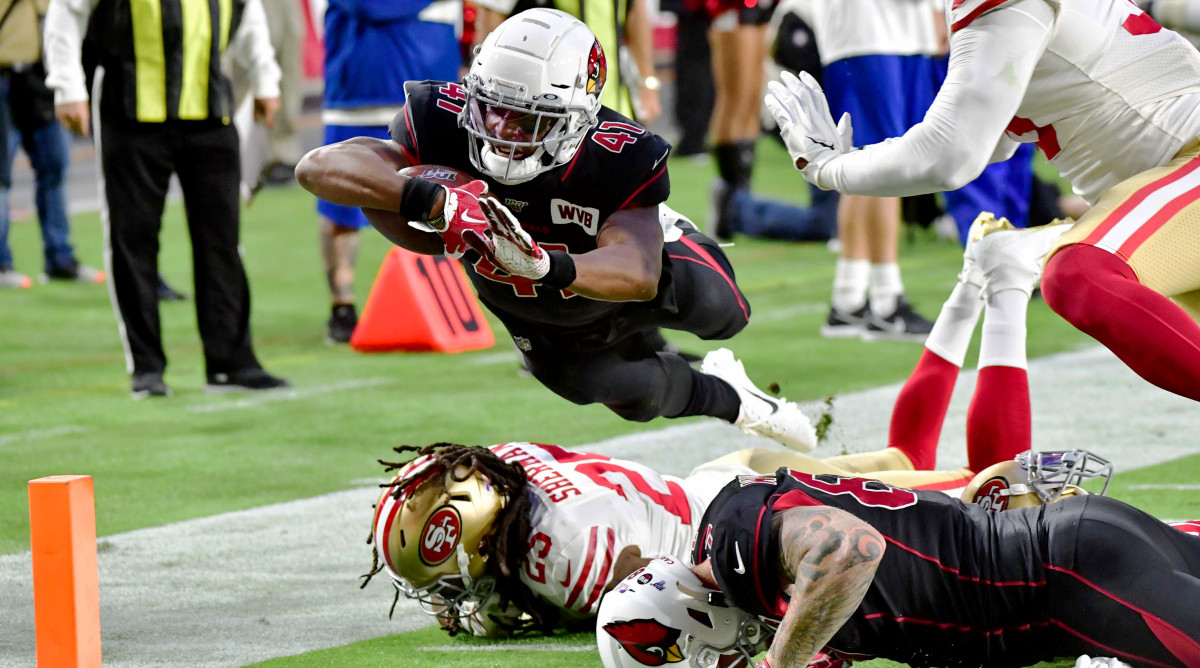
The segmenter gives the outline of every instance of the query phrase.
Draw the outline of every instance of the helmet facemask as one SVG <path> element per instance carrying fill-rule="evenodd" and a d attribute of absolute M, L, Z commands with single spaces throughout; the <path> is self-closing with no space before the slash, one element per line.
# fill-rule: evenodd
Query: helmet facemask
<path fill-rule="evenodd" d="M 1029 451 L 1019 454 L 1017 459 L 1026 458 L 1022 463 L 1030 472 L 1030 484 L 1044 503 L 1050 503 L 1065 495 L 1082 493 L 1081 484 L 1086 480 L 1104 477 L 1104 486 L 1098 494 L 1102 495 L 1106 493 L 1113 471 L 1113 466 L 1110 461 L 1085 450 L 1075 449 L 1068 451 Z"/>
<path fill-rule="evenodd" d="M 607 74 L 603 51 L 590 29 L 573 17 L 558 10 L 532 9 L 509 18 L 492 32 L 475 53 L 471 69 L 463 81 L 466 98 L 457 123 L 469 133 L 469 154 L 473 165 L 483 173 L 506 184 L 520 183 L 568 163 L 575 155 L 588 131 L 597 124 L 602 91 Z"/>

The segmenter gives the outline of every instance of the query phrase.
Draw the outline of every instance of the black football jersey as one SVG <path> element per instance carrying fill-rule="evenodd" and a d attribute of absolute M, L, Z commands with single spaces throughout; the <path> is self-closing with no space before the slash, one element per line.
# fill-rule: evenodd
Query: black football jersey
<path fill-rule="evenodd" d="M 635 122 L 605 107 L 600 110 L 597 126 L 584 137 L 572 162 L 518 184 L 506 185 L 484 175 L 471 162 L 469 155 L 470 134 L 458 125 L 458 115 L 466 101 L 464 87 L 453 82 L 426 81 L 406 83 L 406 107 L 391 121 L 390 136 L 406 151 L 413 164 L 435 164 L 456 168 L 488 183 L 490 193 L 509 208 L 532 238 L 544 248 L 580 254 L 596 249 L 597 232 L 608 217 L 622 208 L 653 207 L 666 200 L 670 189 L 667 169 L 668 143 Z M 512 319 L 567 331 L 583 328 L 620 310 L 621 303 L 589 299 L 566 290 L 555 290 L 529 279 L 507 274 L 471 251 L 462 258 L 481 300 L 506 323 Z"/>
<path fill-rule="evenodd" d="M 861 605 L 827 645 L 826 652 L 847 660 L 883 657 L 915 666 L 1025 666 L 1055 655 L 1042 636 L 1049 626 L 1044 565 L 1050 531 L 1040 519 L 1043 507 L 994 513 L 935 491 L 918 491 L 891 487 L 877 481 L 832 475 L 812 475 L 781 468 L 774 476 L 740 476 L 723 489 L 704 514 L 693 550 L 695 564 L 711 557 L 714 575 L 722 591 L 740 608 L 767 618 L 781 619 L 788 606 L 779 571 L 780 545 L 771 524 L 773 513 L 800 506 L 831 506 L 848 512 L 874 526 L 886 539 L 885 554 Z"/>

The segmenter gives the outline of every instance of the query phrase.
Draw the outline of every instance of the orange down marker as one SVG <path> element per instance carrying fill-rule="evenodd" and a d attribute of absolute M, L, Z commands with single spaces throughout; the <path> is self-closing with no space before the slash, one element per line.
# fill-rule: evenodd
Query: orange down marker
<path fill-rule="evenodd" d="M 37 665 L 43 668 L 101 667 L 101 642 L 99 606 L 97 548 L 92 477 L 83 475 L 62 475 L 34 479 L 28 485 L 30 512 Z"/>

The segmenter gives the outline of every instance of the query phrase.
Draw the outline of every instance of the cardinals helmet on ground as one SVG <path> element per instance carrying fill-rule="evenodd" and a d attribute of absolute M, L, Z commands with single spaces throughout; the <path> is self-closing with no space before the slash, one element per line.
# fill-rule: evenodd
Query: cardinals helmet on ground
<path fill-rule="evenodd" d="M 495 582 L 485 572 L 488 558 L 487 540 L 493 529 L 494 520 L 505 504 L 486 477 L 477 472 L 467 477 L 465 471 L 451 472 L 432 465 L 432 458 L 424 455 L 400 469 L 378 499 L 373 522 L 373 542 L 385 569 L 397 587 L 406 597 L 418 600 L 426 613 L 444 616 L 459 614 L 460 602 L 486 600 Z"/>
<path fill-rule="evenodd" d="M 632 573 L 602 599 L 598 614 L 596 635 L 604 668 L 634 668 L 677 664 L 694 668 L 714 668 L 719 665 L 742 665 L 740 660 L 728 664 L 728 657 L 744 660 L 746 665 L 752 665 L 754 655 L 768 644 L 769 638 L 767 627 L 755 617 L 733 607 L 724 606 L 721 592 L 706 588 L 688 567 L 670 557 L 660 557 Z"/>
<path fill-rule="evenodd" d="M 471 135 L 470 158 L 476 168 L 503 183 L 521 183 L 572 160 L 586 134 L 596 123 L 607 73 L 605 55 L 596 37 L 584 23 L 560 10 L 537 8 L 514 15 L 491 32 L 476 52 L 464 83 L 467 100 L 459 117 L 459 123 Z"/>
<path fill-rule="evenodd" d="M 997 463 L 978 473 L 964 490 L 961 498 L 964 502 L 977 504 L 989 509 L 1002 510 L 1042 505 L 1066 496 L 1088 494 L 1079 485 L 1086 479 L 1104 478 L 1104 487 L 1098 494 L 1105 494 L 1113 472 L 1111 462 L 1088 451 L 1076 449 L 1068 451 L 1051 451 L 1039 452 L 1031 450 L 1020 453 L 1013 460 Z"/>

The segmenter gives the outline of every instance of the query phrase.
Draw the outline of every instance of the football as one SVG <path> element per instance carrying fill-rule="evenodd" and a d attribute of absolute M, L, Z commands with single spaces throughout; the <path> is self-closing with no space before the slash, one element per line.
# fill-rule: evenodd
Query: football
<path fill-rule="evenodd" d="M 431 165 L 414 165 L 399 170 L 398 174 L 409 177 L 418 177 L 434 181 L 451 188 L 463 186 L 476 179 L 469 174 L 451 167 L 429 164 Z"/>

